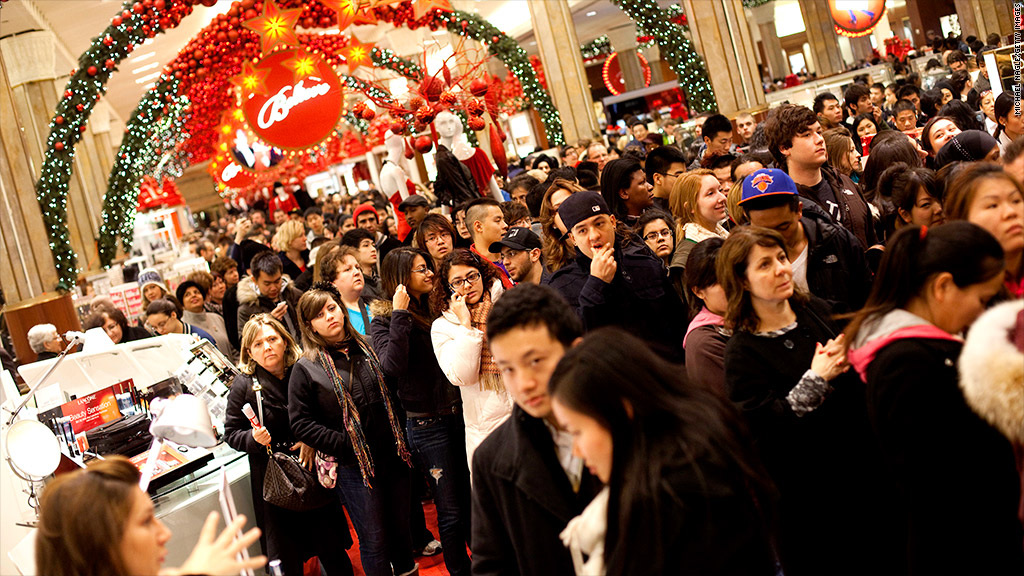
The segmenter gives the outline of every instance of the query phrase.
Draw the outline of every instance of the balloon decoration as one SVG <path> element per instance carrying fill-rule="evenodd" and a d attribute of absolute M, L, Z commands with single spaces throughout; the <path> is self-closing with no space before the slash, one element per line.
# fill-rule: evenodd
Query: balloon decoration
<path fill-rule="evenodd" d="M 330 66 L 318 57 L 299 49 L 282 50 L 262 59 L 254 68 L 246 70 L 234 80 L 240 88 L 240 96 L 246 121 L 260 139 L 279 148 L 289 150 L 304 150 L 314 146 L 332 134 L 341 116 L 343 105 L 341 82 Z M 369 53 L 364 57 L 369 60 Z"/>
<path fill-rule="evenodd" d="M 856 3 L 855 7 L 842 0 L 829 0 L 828 4 L 836 33 L 850 38 L 865 36 L 871 33 L 886 13 L 885 0 L 862 0 Z"/>

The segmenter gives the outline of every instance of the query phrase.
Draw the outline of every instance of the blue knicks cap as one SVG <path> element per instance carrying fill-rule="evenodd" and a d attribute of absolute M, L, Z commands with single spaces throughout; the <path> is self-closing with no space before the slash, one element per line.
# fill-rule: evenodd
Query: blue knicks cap
<path fill-rule="evenodd" d="M 756 171 L 746 177 L 743 182 L 741 197 L 739 204 L 741 205 L 751 199 L 775 195 L 782 195 L 793 196 L 798 195 L 797 187 L 795 183 L 783 170 L 775 168 L 763 168 Z"/>

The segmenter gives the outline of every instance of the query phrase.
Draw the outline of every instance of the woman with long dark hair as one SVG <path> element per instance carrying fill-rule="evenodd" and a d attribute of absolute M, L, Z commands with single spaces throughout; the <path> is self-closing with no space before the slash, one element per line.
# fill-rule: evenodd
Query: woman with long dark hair
<path fill-rule="evenodd" d="M 507 392 L 486 340 L 486 318 L 493 304 L 504 292 L 498 269 L 473 252 L 465 249 L 457 249 L 441 263 L 430 297 L 431 312 L 437 317 L 431 328 L 432 346 L 440 367 L 452 385 L 457 386 L 461 395 L 466 434 L 467 466 L 472 460 L 472 455 L 476 447 L 512 413 L 512 400 Z"/>
<path fill-rule="evenodd" d="M 250 318 L 243 329 L 239 362 L 240 375 L 235 378 L 228 394 L 224 441 L 234 449 L 248 454 L 255 520 L 265 535 L 267 557 L 280 560 L 286 575 L 302 575 L 304 561 L 316 555 L 329 574 L 353 574 L 352 564 L 346 552 L 353 542 L 339 500 L 309 511 L 292 511 L 263 501 L 264 480 L 271 450 L 297 455 L 302 465 L 313 468 L 314 450 L 301 442 L 296 441 L 291 429 L 288 413 L 288 388 L 292 367 L 299 359 L 301 351 L 283 325 L 270 314 L 262 313 Z M 248 403 L 260 419 L 260 427 L 255 429 L 241 410 Z"/>
<path fill-rule="evenodd" d="M 887 479 L 895 497 L 890 499 L 902 537 L 903 562 L 892 566 L 890 571 L 914 574 L 1018 574 L 1024 566 L 1024 532 L 1016 516 L 1021 487 L 1010 442 L 969 409 L 958 385 L 957 362 L 964 343 L 957 335 L 970 325 L 1000 290 L 1005 266 L 999 242 L 983 229 L 968 222 L 950 222 L 934 228 L 909 226 L 896 233 L 889 243 L 866 306 L 856 314 L 846 330 L 850 360 L 866 384 L 870 421 L 887 465 Z"/>
<path fill-rule="evenodd" d="M 602 329 L 587 335 L 581 344 L 567 351 L 550 379 L 554 414 L 574 437 L 574 448 L 593 473 L 607 484 L 607 497 L 598 496 L 592 506 L 607 505 L 603 558 L 607 574 L 776 574 L 771 546 L 769 513 L 773 500 L 769 481 L 758 465 L 737 412 L 721 395 L 706 387 L 688 383 L 676 366 L 660 358 L 637 338 L 619 329 Z"/>
<path fill-rule="evenodd" d="M 304 294 L 298 304 L 298 318 L 302 333 L 304 356 L 294 365 L 289 382 L 289 416 L 296 439 L 315 449 L 319 474 L 324 485 L 334 484 L 338 495 L 348 511 L 356 530 L 362 567 L 367 576 L 409 575 L 416 572 L 409 529 L 411 456 L 402 433 L 398 401 L 387 387 L 379 360 L 368 344 L 354 329 L 337 290 L 329 283 L 319 282 Z"/>
<path fill-rule="evenodd" d="M 470 487 L 466 451 L 465 426 L 462 415 L 462 402 L 459 391 L 448 381 L 435 356 L 430 334 L 432 318 L 429 306 L 429 295 L 436 282 L 431 256 L 421 250 L 405 247 L 390 251 L 381 264 L 382 289 L 389 300 L 376 300 L 371 307 L 374 317 L 370 328 L 374 349 L 380 358 L 382 370 L 394 383 L 407 417 L 406 428 L 413 459 L 422 474 L 431 482 L 438 516 L 438 526 L 446 567 L 453 576 L 468 575 L 471 568 L 466 549 L 470 539 Z"/>
<path fill-rule="evenodd" d="M 942 190 L 940 182 L 932 170 L 921 167 L 912 167 L 898 161 L 884 171 L 879 180 L 879 188 L 886 191 L 891 198 L 895 209 L 894 229 L 887 232 L 886 237 L 890 237 L 895 230 L 909 225 L 930 226 L 942 224 L 945 220 L 942 204 Z"/>
<path fill-rule="evenodd" d="M 1024 135 L 1024 121 L 1021 114 L 1019 103 L 1014 101 L 1014 95 L 1012 91 L 1004 91 L 995 99 L 994 108 L 994 114 L 997 127 L 993 135 L 997 140 L 1001 151 L 1006 149 L 1014 140 Z"/>
<path fill-rule="evenodd" d="M 875 573 L 892 540 L 885 537 L 886 524 L 879 521 L 882 504 L 875 499 L 874 488 L 878 471 L 864 405 L 863 387 L 848 370 L 843 340 L 824 302 L 795 290 L 792 269 L 781 234 L 765 228 L 743 227 L 725 241 L 717 257 L 717 278 L 729 299 L 724 324 L 734 332 L 725 349 L 724 366 L 728 395 L 745 415 L 762 459 L 781 494 L 779 551 L 786 574 Z"/>

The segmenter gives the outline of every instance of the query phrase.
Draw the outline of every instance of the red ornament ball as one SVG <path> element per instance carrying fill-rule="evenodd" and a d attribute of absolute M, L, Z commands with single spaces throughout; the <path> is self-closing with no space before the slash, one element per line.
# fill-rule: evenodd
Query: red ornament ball
<path fill-rule="evenodd" d="M 127 10 L 123 10 L 121 14 L 121 18 L 126 20 L 131 18 L 131 11 Z"/>
<path fill-rule="evenodd" d="M 485 105 L 481 101 L 473 99 L 475 100 L 469 100 L 466 104 L 466 111 L 472 116 L 481 116 L 485 111 Z"/>
<path fill-rule="evenodd" d="M 80 112 L 84 111 L 84 105 L 82 104 L 77 104 L 76 106 L 76 110 Z"/>
<path fill-rule="evenodd" d="M 63 116 L 57 115 L 54 120 L 57 125 L 61 125 L 65 122 Z"/>
<path fill-rule="evenodd" d="M 445 104 L 450 106 L 456 104 L 458 101 L 458 96 L 452 92 L 445 90 L 440 95 L 440 101 Z"/>
<path fill-rule="evenodd" d="M 415 148 L 419 153 L 424 154 L 430 151 L 433 147 L 433 143 L 432 139 L 428 136 L 424 135 L 419 137 L 415 139 Z"/>
<path fill-rule="evenodd" d="M 364 107 L 364 109 L 360 111 L 359 115 L 362 119 L 367 120 L 372 120 L 376 117 L 376 112 L 368 107 Z"/>
<path fill-rule="evenodd" d="M 113 43 L 113 39 L 108 35 L 103 38 L 102 42 L 105 46 L 110 47 Z"/>
<path fill-rule="evenodd" d="M 133 4 L 132 8 L 133 12 L 137 14 L 141 14 L 145 12 L 146 8 L 141 2 L 137 2 Z"/>
<path fill-rule="evenodd" d="M 87 70 L 87 74 L 90 76 L 95 76 L 98 72 L 98 70 L 96 66 L 90 66 Z"/>
<path fill-rule="evenodd" d="M 489 85 L 486 80 L 479 78 L 475 78 L 470 84 L 469 89 L 472 94 L 477 97 L 481 97 L 485 96 L 489 89 Z"/>
<path fill-rule="evenodd" d="M 443 89 L 443 82 L 435 77 L 427 77 L 421 85 L 421 91 L 428 101 L 432 102 L 436 102 L 439 98 Z"/>
<path fill-rule="evenodd" d="M 116 16 L 112 19 L 111 23 L 114 27 L 118 27 L 121 26 L 122 22 L 122 18 L 120 16 Z"/>
<path fill-rule="evenodd" d="M 83 133 L 85 132 L 87 128 L 85 125 L 81 125 L 79 128 L 79 131 Z"/>
<path fill-rule="evenodd" d="M 114 59 L 107 59 L 105 62 L 105 67 L 108 69 L 114 69 L 116 65 L 116 63 Z"/>
<path fill-rule="evenodd" d="M 56 142 L 54 145 L 54 149 L 58 151 L 60 151 L 64 150 L 64 143 L 62 142 Z"/>
<path fill-rule="evenodd" d="M 395 120 L 390 124 L 389 128 L 393 133 L 398 134 L 402 134 L 406 131 L 407 127 L 406 122 L 399 120 Z"/>
<path fill-rule="evenodd" d="M 65 99 L 69 99 L 73 96 L 73 92 L 70 90 L 66 90 L 64 94 Z"/>
<path fill-rule="evenodd" d="M 474 131 L 478 131 L 483 130 L 486 124 L 482 117 L 471 117 L 468 121 L 468 127 Z"/>
<path fill-rule="evenodd" d="M 436 116 L 436 113 L 432 107 L 426 104 L 424 104 L 415 110 L 415 117 L 417 121 L 423 124 L 428 124 L 434 120 Z"/>
<path fill-rule="evenodd" d="M 500 37 L 498 35 L 494 35 L 493 37 L 492 35 L 492 43 L 497 43 L 500 41 Z"/>

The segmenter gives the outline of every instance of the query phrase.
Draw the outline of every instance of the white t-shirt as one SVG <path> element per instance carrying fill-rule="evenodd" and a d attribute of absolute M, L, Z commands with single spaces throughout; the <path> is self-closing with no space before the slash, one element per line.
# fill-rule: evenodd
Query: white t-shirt
<path fill-rule="evenodd" d="M 804 248 L 798 257 L 792 262 L 793 277 L 795 286 L 805 293 L 810 293 L 807 281 L 807 265 L 809 249 L 809 244 L 805 244 Z"/>

